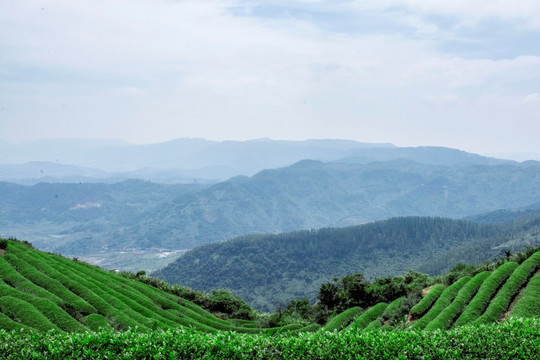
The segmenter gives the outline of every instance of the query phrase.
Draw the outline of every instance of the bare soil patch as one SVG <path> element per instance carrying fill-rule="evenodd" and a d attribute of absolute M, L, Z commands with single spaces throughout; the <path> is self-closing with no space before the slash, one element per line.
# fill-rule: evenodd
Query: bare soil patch
<path fill-rule="evenodd" d="M 424 297 L 437 285 L 439 284 L 435 284 L 431 286 L 422 290 L 422 297 Z"/>

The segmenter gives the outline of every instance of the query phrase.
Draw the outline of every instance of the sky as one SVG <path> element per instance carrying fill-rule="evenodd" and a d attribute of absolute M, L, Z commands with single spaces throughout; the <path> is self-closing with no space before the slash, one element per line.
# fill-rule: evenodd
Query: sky
<path fill-rule="evenodd" d="M 540 154 L 540 2 L 536 0 L 363 0 L 246 0 L 39 0 L 0 0 L 0 138 L 15 143 L 36 139 L 74 138 L 121 139 L 137 144 L 161 142 L 177 138 L 194 137 L 217 140 L 338 138 L 403 146 L 438 145 L 484 154 L 513 153 Z"/>

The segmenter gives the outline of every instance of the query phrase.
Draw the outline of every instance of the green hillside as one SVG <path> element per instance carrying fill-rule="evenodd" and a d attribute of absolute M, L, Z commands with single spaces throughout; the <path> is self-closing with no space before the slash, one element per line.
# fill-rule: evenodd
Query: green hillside
<path fill-rule="evenodd" d="M 33 249 L 30 244 L 13 240 L 0 240 L 0 358 L 20 357 L 25 358 L 244 358 L 349 358 L 359 351 L 368 358 L 391 359 L 406 351 L 413 357 L 432 358 L 443 352 L 452 358 L 494 358 L 497 353 L 512 358 L 533 358 L 540 354 L 540 348 L 537 341 L 540 312 L 538 297 L 540 290 L 540 252 L 526 251 L 484 266 L 458 266 L 445 277 L 429 278 L 420 274 L 412 274 L 403 296 L 394 291 L 399 278 L 367 283 L 360 277 L 345 277 L 340 283 L 349 285 L 347 298 L 339 299 L 344 294 L 343 289 L 335 288 L 334 310 L 338 309 L 340 300 L 346 301 L 349 307 L 329 318 L 323 325 L 289 321 L 278 327 L 262 328 L 254 320 L 226 319 L 214 315 L 188 300 L 157 288 L 84 263 Z M 426 281 L 436 285 L 424 290 L 423 297 L 413 304 L 411 295 Z M 299 312 L 303 302 L 299 301 L 270 316 L 284 318 L 293 307 Z M 367 287 L 355 288 L 353 278 Z M 332 289 L 321 287 L 321 293 L 332 294 Z M 320 307 L 328 306 L 328 299 L 322 297 Z M 376 296 L 387 296 L 384 301 L 375 302 Z M 365 302 L 354 304 L 354 298 Z M 437 328 L 446 331 L 433 333 Z"/>
<path fill-rule="evenodd" d="M 97 329 L 101 327 L 121 331 L 136 327 L 141 331 L 177 328 L 181 326 L 193 327 L 208 332 L 215 332 L 219 330 L 229 330 L 241 333 L 252 333 L 300 330 L 301 325 L 290 325 L 286 328 L 262 329 L 239 325 L 216 317 L 188 300 L 171 294 L 140 282 L 126 278 L 85 263 L 46 253 L 34 249 L 27 244 L 11 240 L 1 242 L 8 245 L 0 253 L 0 328 L 7 330 L 18 330 L 22 328 L 44 331 L 53 329 L 62 332 L 82 332 Z"/>
<path fill-rule="evenodd" d="M 538 279 L 540 275 L 540 252 L 536 252 L 519 265 L 513 262 L 507 262 L 492 272 L 486 271 L 478 273 L 475 277 L 466 276 L 447 287 L 440 293 L 430 307 L 420 315 L 418 319 L 412 323 L 412 328 L 431 330 L 442 329 L 469 324 L 477 325 L 491 323 L 519 314 L 522 317 L 540 317 L 540 300 L 537 296 L 538 286 Z"/>
<path fill-rule="evenodd" d="M 183 297 L 174 294 L 174 287 L 140 275 L 124 276 L 78 261 L 36 250 L 28 243 L 15 240 L 0 240 L 0 328 L 11 330 L 23 328 L 72 332 L 95 330 L 100 327 L 119 330 L 137 327 L 142 330 L 168 329 L 183 326 L 191 326 L 206 331 L 229 330 L 245 333 L 272 332 L 280 328 L 265 329 L 257 328 L 249 310 L 243 314 L 252 320 L 227 319 L 227 306 L 232 307 L 231 298 L 216 292 L 224 301 L 213 309 L 221 313 L 218 318 L 186 298 L 201 300 L 190 290 L 182 287 Z M 508 316 L 515 312 L 523 317 L 540 316 L 537 294 L 540 275 L 540 254 L 531 248 L 525 253 L 520 253 L 490 264 L 475 266 L 457 265 L 446 277 L 430 278 L 425 275 L 410 272 L 404 277 L 378 279 L 370 283 L 361 274 L 349 275 L 332 283 L 325 283 L 319 289 L 319 303 L 314 307 L 301 301 L 294 301 L 286 308 L 274 313 L 282 318 L 277 322 L 288 330 L 299 329 L 313 320 L 306 313 L 299 315 L 302 309 L 326 308 L 327 314 L 342 312 L 335 318 L 319 320 L 326 330 L 341 329 L 348 323 L 354 328 L 365 328 L 378 318 L 394 318 L 394 322 L 407 314 L 413 328 L 444 329 L 457 325 L 489 323 L 497 321 L 506 311 Z M 283 320 L 294 308 L 298 324 Z M 421 288 L 433 284 L 421 299 L 416 294 Z M 144 279 L 154 287 L 144 283 Z"/>
<path fill-rule="evenodd" d="M 154 275 L 169 282 L 186 285 L 198 290 L 208 291 L 217 288 L 228 288 L 256 308 L 271 311 L 293 299 L 307 298 L 313 301 L 321 284 L 335 277 L 353 273 L 361 273 L 368 279 L 402 275 L 410 269 L 433 275 L 444 274 L 459 262 L 478 264 L 501 256 L 505 250 L 512 252 L 523 250 L 528 246 L 540 245 L 540 214 L 505 224 L 478 224 L 468 221 L 426 217 L 402 217 L 346 228 L 328 228 L 317 230 L 277 234 L 243 236 L 233 240 L 195 248 Z"/>

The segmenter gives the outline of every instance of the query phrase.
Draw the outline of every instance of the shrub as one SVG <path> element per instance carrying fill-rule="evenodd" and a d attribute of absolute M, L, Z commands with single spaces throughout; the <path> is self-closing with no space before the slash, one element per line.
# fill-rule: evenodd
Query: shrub
<path fill-rule="evenodd" d="M 349 328 L 354 329 L 362 329 L 366 328 L 368 324 L 382 315 L 387 306 L 387 303 L 382 302 L 372 307 L 367 310 L 351 324 Z"/>
<path fill-rule="evenodd" d="M 448 285 L 452 284 L 462 277 L 467 276 L 471 276 L 471 277 L 475 275 L 481 271 L 482 266 L 474 265 L 470 265 L 459 263 L 453 267 L 445 278 L 445 283 Z"/>
<path fill-rule="evenodd" d="M 15 330 L 19 331 L 25 328 L 32 328 L 30 327 L 26 327 L 23 325 L 13 320 L 8 316 L 0 312 L 0 329 L 2 329 L 8 331 Z"/>
<path fill-rule="evenodd" d="M 96 309 L 91 306 L 83 299 L 75 294 L 57 280 L 49 276 L 54 269 L 48 265 L 36 258 L 30 253 L 19 253 L 17 255 L 21 261 L 25 261 L 26 265 L 19 268 L 19 272 L 34 283 L 47 290 L 62 300 L 59 304 L 66 303 L 73 307 L 75 313 L 85 316 L 91 313 L 95 313 Z M 75 319 L 80 315 L 74 315 Z"/>
<path fill-rule="evenodd" d="M 328 323 L 322 330 L 329 331 L 340 330 L 350 324 L 358 314 L 359 314 L 364 310 L 360 307 L 353 307 L 343 312 L 336 316 L 332 319 Z"/>
<path fill-rule="evenodd" d="M 24 245 L 31 248 L 34 248 L 32 243 L 31 243 L 27 241 L 23 240 L 22 243 Z"/>
<path fill-rule="evenodd" d="M 5 239 L 0 239 L 0 250 L 6 250 L 8 246 L 8 241 Z"/>
<path fill-rule="evenodd" d="M 527 280 L 540 265 L 540 252 L 537 252 L 530 257 L 517 267 L 507 281 L 492 300 L 486 310 L 474 323 L 479 324 L 497 321 L 502 314 L 507 310 L 509 305 L 520 289 L 524 285 Z"/>
<path fill-rule="evenodd" d="M 433 304 L 437 300 L 444 290 L 446 286 L 442 284 L 436 284 L 426 296 L 424 296 L 420 302 L 411 308 L 410 313 L 413 318 L 420 318 Z"/>
<path fill-rule="evenodd" d="M 47 270 L 47 274 L 52 278 L 56 280 L 75 294 L 83 299 L 96 310 L 110 319 L 113 326 L 118 330 L 126 330 L 131 327 L 142 326 L 113 306 L 106 300 L 101 297 L 88 287 L 83 285 L 84 279 L 72 273 L 69 277 L 65 275 L 66 271 L 66 267 L 57 262 L 52 263 L 51 257 L 35 252 L 36 258 L 42 260 L 41 266 Z M 56 260 L 62 259 L 59 256 Z"/>
<path fill-rule="evenodd" d="M 10 296 L 2 296 L 0 299 L 0 311 L 8 316 L 29 327 L 44 331 L 54 329 L 61 332 L 61 330 L 32 305 L 23 300 Z"/>
<path fill-rule="evenodd" d="M 14 288 L 8 286 L 0 282 L 0 291 L 4 296 L 2 299 L 7 297 L 21 300 L 28 304 L 28 306 L 33 306 L 36 310 L 61 329 L 67 331 L 83 331 L 88 330 L 56 304 L 48 299 L 44 298 L 40 298 L 20 291 Z M 26 324 L 31 326 L 33 324 Z"/>
<path fill-rule="evenodd" d="M 382 323 L 387 321 L 393 324 L 395 324 L 401 320 L 408 310 L 403 306 L 405 301 L 405 297 L 401 297 L 391 302 L 388 306 L 383 313 L 381 317 Z"/>
<path fill-rule="evenodd" d="M 477 319 L 484 311 L 492 297 L 500 287 L 503 282 L 507 279 L 518 266 L 518 264 L 514 262 L 506 262 L 497 268 L 482 284 L 476 294 L 456 321 L 454 326 L 459 326 L 467 324 Z"/>
<path fill-rule="evenodd" d="M 306 333 L 299 335 L 287 333 L 274 335 L 264 334 L 255 336 L 226 332 L 210 334 L 187 328 L 148 332 L 132 331 L 121 333 L 107 330 L 78 334 L 19 332 L 8 332 L 0 330 L 0 354 L 13 354 L 14 358 L 53 359 L 87 358 L 116 359 L 299 359 L 307 360 L 317 359 L 398 359 L 536 359 L 540 353 L 540 344 L 538 337 L 539 319 L 528 319 L 511 321 L 479 327 L 467 326 L 442 332 L 408 331 L 355 331 Z"/>
<path fill-rule="evenodd" d="M 511 314 L 516 317 L 536 317 L 540 316 L 540 272 L 538 272 L 529 282 L 524 292 L 522 297 L 518 301 L 514 307 Z"/>
<path fill-rule="evenodd" d="M 450 305 L 445 308 L 441 313 L 426 326 L 425 330 L 446 329 L 451 326 L 452 323 L 463 310 L 471 298 L 485 280 L 492 273 L 485 271 L 478 274 L 464 285 L 459 291 L 457 295 Z"/>
<path fill-rule="evenodd" d="M 426 325 L 438 316 L 452 301 L 456 296 L 459 291 L 471 278 L 469 275 L 460 279 L 453 284 L 446 288 L 428 312 L 420 319 L 413 323 L 412 328 L 417 329 L 424 329 Z"/>
<path fill-rule="evenodd" d="M 0 259 L 0 277 L 4 282 L 21 291 L 30 294 L 34 295 L 38 297 L 51 299 L 52 301 L 59 300 L 59 298 L 37 285 L 30 281 L 19 273 L 9 262 L 5 261 L 6 257 L 8 258 L 14 254 L 8 254 L 4 257 Z"/>
<path fill-rule="evenodd" d="M 89 328 L 94 331 L 98 331 L 101 328 L 107 330 L 112 330 L 112 328 L 106 318 L 99 314 L 91 314 L 87 316 L 82 320 L 82 321 L 84 325 L 85 325 Z"/>
<path fill-rule="evenodd" d="M 364 330 L 367 331 L 372 331 L 378 329 L 380 329 L 382 326 L 382 318 L 377 318 L 368 324 Z"/>
<path fill-rule="evenodd" d="M 234 325 L 240 327 L 251 328 L 255 328 L 257 327 L 257 323 L 255 320 L 235 319 L 229 319 L 228 321 L 232 323 Z"/>
<path fill-rule="evenodd" d="M 253 319 L 252 311 L 248 304 L 242 299 L 232 293 L 228 290 L 221 289 L 212 291 L 210 298 L 209 310 L 213 312 L 219 312 L 227 314 L 234 318 Z"/>
<path fill-rule="evenodd" d="M 315 323 L 308 325 L 293 331 L 290 332 L 292 333 L 312 333 L 317 331 L 321 329 L 321 326 L 318 324 Z"/>

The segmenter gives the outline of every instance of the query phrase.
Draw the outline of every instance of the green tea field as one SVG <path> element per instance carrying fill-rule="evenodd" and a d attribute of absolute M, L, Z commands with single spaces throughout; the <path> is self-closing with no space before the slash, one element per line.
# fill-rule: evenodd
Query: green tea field
<path fill-rule="evenodd" d="M 227 358 L 295 359 L 396 358 L 500 358 L 533 358 L 540 355 L 540 252 L 536 252 L 520 263 L 507 261 L 492 271 L 482 271 L 473 276 L 464 276 L 449 285 L 439 284 L 432 287 L 399 324 L 388 324 L 386 314 L 397 311 L 405 300 L 400 297 L 389 303 L 381 302 L 366 309 L 352 307 L 334 317 L 321 327 L 317 324 L 294 323 L 276 327 L 262 327 L 254 320 L 231 319 L 214 314 L 186 299 L 143 283 L 76 260 L 35 250 L 27 243 L 5 239 L 0 254 L 0 358 L 173 358 L 177 359 L 200 358 L 214 359 Z"/>

